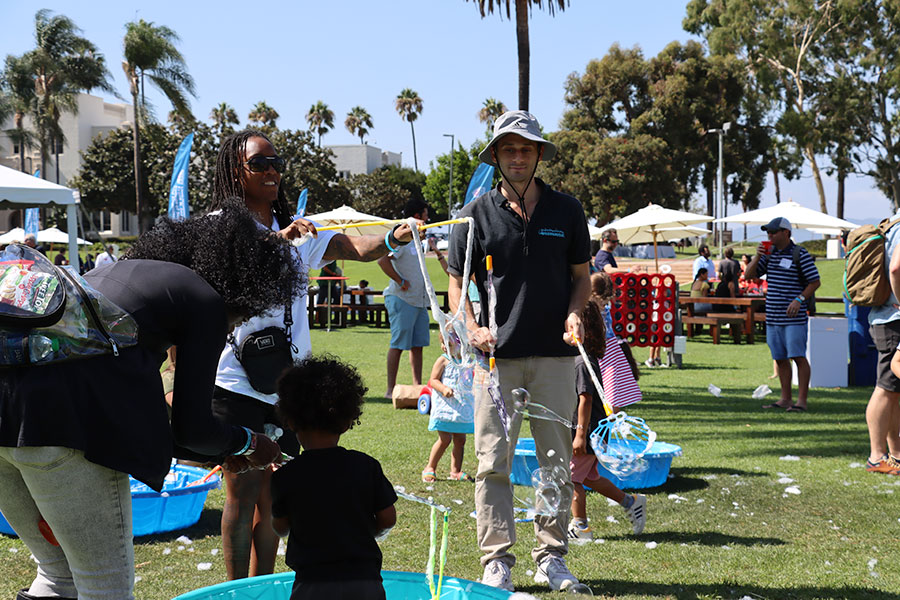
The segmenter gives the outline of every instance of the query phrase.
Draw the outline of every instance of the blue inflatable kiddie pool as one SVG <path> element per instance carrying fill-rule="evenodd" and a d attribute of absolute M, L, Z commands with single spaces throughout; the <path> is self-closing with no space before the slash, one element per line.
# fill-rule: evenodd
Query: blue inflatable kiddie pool
<path fill-rule="evenodd" d="M 643 472 L 633 473 L 624 478 L 614 475 L 605 469 L 602 464 L 598 464 L 598 474 L 607 478 L 615 485 L 621 489 L 643 489 L 661 486 L 667 479 L 673 458 L 682 455 L 682 450 L 680 446 L 663 442 L 656 441 L 644 457 L 649 467 Z M 532 486 L 532 472 L 540 466 L 536 455 L 535 444 L 533 438 L 520 438 L 517 443 L 512 466 L 511 479 L 514 484 Z"/>
<path fill-rule="evenodd" d="M 294 572 L 287 572 L 276 574 L 231 581 L 199 589 L 177 597 L 173 600 L 289 600 L 294 578 Z M 428 600 L 432 596 L 424 573 L 417 573 L 393 571 L 382 571 L 383 585 L 385 589 L 387 600 Z M 513 594 L 509 592 L 468 580 L 449 577 L 444 577 L 441 588 L 441 600 L 506 600 Z"/>
<path fill-rule="evenodd" d="M 206 482 L 194 485 L 190 484 L 203 478 L 209 472 L 203 469 L 184 465 L 174 464 L 165 480 L 162 492 L 158 493 L 131 477 L 133 535 L 138 536 L 184 529 L 194 524 L 199 520 L 209 490 L 219 487 L 220 480 L 218 475 L 214 475 Z M 0 534 L 17 535 L 5 519 L 0 514 Z"/>

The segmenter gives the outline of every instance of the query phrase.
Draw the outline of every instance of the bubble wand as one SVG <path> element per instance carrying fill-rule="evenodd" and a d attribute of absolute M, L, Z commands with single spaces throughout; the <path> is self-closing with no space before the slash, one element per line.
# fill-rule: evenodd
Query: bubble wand
<path fill-rule="evenodd" d="M 408 221 L 400 218 L 396 220 L 382 220 L 329 225 L 316 227 L 316 232 L 327 231 L 342 231 L 348 229 L 401 224 Z M 460 218 L 420 225 L 413 223 L 410 228 L 416 228 L 421 231 L 436 227 L 453 224 L 468 222 L 471 218 Z M 307 232 L 300 236 L 290 241 L 295 246 L 301 246 L 314 237 L 311 232 Z"/>
<path fill-rule="evenodd" d="M 648 467 L 642 457 L 649 451 L 656 439 L 656 434 L 641 418 L 628 416 L 625 412 L 614 413 L 613 408 L 605 396 L 602 386 L 597 376 L 592 363 L 580 340 L 576 337 L 576 344 L 596 390 L 599 395 L 607 417 L 599 422 L 597 427 L 590 435 L 591 446 L 601 463 L 611 472 L 620 476 L 644 470 Z"/>
<path fill-rule="evenodd" d="M 489 381 L 488 392 L 496 409 L 507 441 L 509 441 L 509 416 L 503 401 L 499 380 L 499 374 L 496 367 L 495 352 L 495 344 L 491 344 L 489 359 Z M 486 282 L 488 297 L 488 311 L 489 327 L 492 337 L 496 340 L 498 336 L 498 330 L 496 322 L 496 305 L 497 301 L 496 292 L 493 282 L 493 266 L 492 255 L 486 255 L 486 267 L 487 273 Z"/>
<path fill-rule="evenodd" d="M 396 494 L 400 497 L 411 501 L 429 506 L 431 510 L 430 535 L 429 557 L 426 569 L 426 576 L 432 600 L 439 600 L 441 593 L 442 583 L 444 575 L 444 568 L 446 563 L 449 537 L 449 522 L 450 508 L 436 503 L 429 499 L 407 493 L 395 487 Z M 440 559 L 437 586 L 434 582 L 434 566 L 437 549 L 436 536 L 438 511 L 443 513 L 443 526 L 440 550 Z"/>

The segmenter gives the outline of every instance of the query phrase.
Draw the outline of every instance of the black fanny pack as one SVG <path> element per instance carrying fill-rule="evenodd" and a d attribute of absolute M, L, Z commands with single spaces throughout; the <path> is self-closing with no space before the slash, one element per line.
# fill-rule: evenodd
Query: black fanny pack
<path fill-rule="evenodd" d="M 284 316 L 284 328 L 272 326 L 248 335 L 239 346 L 235 344 L 232 334 L 228 339 L 234 350 L 235 356 L 242 366 L 253 389 L 264 394 L 275 394 L 277 381 L 285 370 L 294 364 L 292 350 L 296 351 L 291 339 L 291 330 L 292 322 L 290 306 L 286 306 Z"/>

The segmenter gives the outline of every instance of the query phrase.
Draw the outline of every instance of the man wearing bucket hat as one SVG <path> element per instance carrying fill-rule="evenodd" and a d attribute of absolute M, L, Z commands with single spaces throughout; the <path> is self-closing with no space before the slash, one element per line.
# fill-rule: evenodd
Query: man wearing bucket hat
<path fill-rule="evenodd" d="M 494 347 L 501 392 L 508 413 L 512 413 L 512 389 L 526 388 L 535 402 L 568 419 L 575 411 L 574 339 L 582 336 L 581 312 L 590 293 L 589 273 L 590 243 L 584 211 L 577 199 L 553 190 L 534 175 L 540 160 L 552 160 L 557 148 L 542 137 L 537 119 L 525 111 L 509 111 L 496 120 L 492 139 L 479 156 L 482 161 L 497 167 L 503 180 L 499 186 L 464 207 L 459 216 L 474 218 L 473 272 L 481 297 L 487 299 L 485 256 L 492 255 L 496 296 L 497 338 L 491 335 L 486 309 L 477 322 L 470 304 L 466 305 L 471 342 L 484 353 Z M 516 539 L 510 471 L 521 418 L 512 418 L 508 437 L 488 392 L 489 370 L 479 367 L 475 373 L 475 448 L 479 460 L 475 494 L 478 542 L 482 552 L 483 583 L 513 591 L 510 571 L 516 560 L 511 551 Z M 541 467 L 561 466 L 565 474 L 559 480 L 561 512 L 552 516 L 536 515 L 534 521 L 537 544 L 531 554 L 537 565 L 535 579 L 559 591 L 579 584 L 566 566 L 568 509 L 574 490 L 566 467 L 572 452 L 570 428 L 557 421 L 534 420 L 530 421 Z M 452 311 L 465 299 L 462 274 L 466 256 L 468 225 L 457 225 L 452 232 L 449 253 L 449 298 Z"/>
<path fill-rule="evenodd" d="M 808 325 L 808 301 L 820 285 L 820 278 L 812 258 L 806 249 L 794 244 L 791 238 L 791 223 L 784 217 L 774 219 L 761 228 L 768 234 L 768 241 L 760 243 L 745 272 L 746 279 L 752 279 L 763 275 L 767 275 L 766 316 L 766 335 L 771 354 L 776 363 L 781 387 L 781 395 L 779 401 L 762 406 L 771 409 L 784 409 L 790 412 L 805 412 L 807 408 L 807 399 L 811 370 L 806 354 Z M 796 404 L 792 403 L 792 377 L 791 360 L 796 364 L 798 375 L 798 395 Z"/>

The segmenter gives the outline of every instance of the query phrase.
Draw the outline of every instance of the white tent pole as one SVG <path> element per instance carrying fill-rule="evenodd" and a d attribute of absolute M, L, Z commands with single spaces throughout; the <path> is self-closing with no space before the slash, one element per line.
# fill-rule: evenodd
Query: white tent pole
<path fill-rule="evenodd" d="M 73 203 L 66 205 L 68 231 L 69 235 L 68 244 L 68 255 L 69 261 L 76 273 L 80 272 L 79 265 L 79 260 L 77 236 L 78 229 L 77 226 L 77 206 Z"/>

